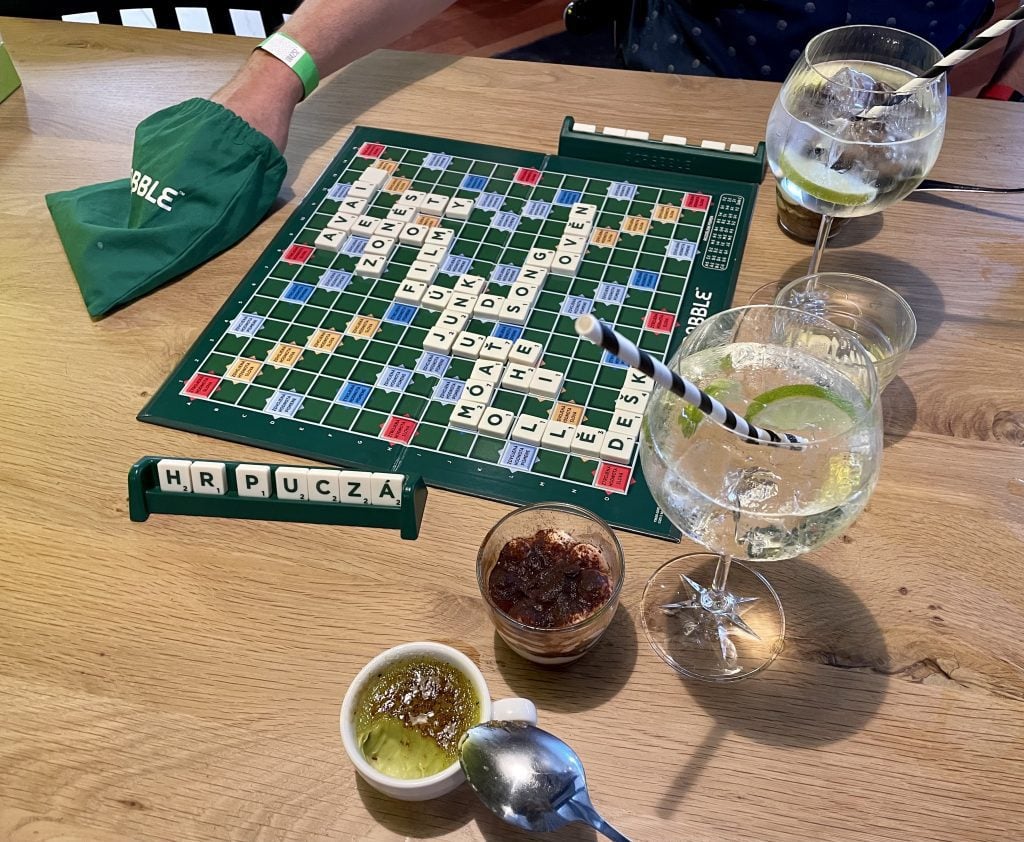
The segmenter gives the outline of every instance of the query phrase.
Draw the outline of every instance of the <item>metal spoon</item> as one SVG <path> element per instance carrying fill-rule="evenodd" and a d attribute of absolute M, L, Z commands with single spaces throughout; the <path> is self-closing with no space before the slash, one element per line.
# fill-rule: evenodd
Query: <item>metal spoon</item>
<path fill-rule="evenodd" d="M 491 721 L 473 727 L 464 736 L 460 744 L 460 763 L 470 785 L 485 804 L 497 815 L 509 823 L 529 831 L 554 831 L 572 822 L 584 822 L 614 842 L 631 842 L 603 819 L 592 806 L 587 789 L 584 770 L 577 754 L 562 740 L 532 725 L 521 722 Z"/>

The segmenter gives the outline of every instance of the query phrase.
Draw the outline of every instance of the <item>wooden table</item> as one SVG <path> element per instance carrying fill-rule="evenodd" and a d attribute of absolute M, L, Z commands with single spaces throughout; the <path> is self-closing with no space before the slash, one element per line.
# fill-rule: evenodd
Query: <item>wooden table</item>
<path fill-rule="evenodd" d="M 882 477 L 868 509 L 843 538 L 809 557 L 767 568 L 785 604 L 791 630 L 783 656 L 763 676 L 732 687 L 706 687 L 681 681 L 650 652 L 638 621 L 644 580 L 676 547 L 624 534 L 628 576 L 618 617 L 599 649 L 566 670 L 535 670 L 497 640 L 481 605 L 472 569 L 478 542 L 508 507 L 432 490 L 420 540 L 332 527 L 159 517 L 134 525 L 126 513 L 125 471 L 143 453 L 287 462 L 269 453 L 138 423 L 135 415 L 287 216 L 284 204 L 243 243 L 171 286 L 97 323 L 88 319 L 42 200 L 43 193 L 126 174 L 135 124 L 154 110 L 212 90 L 228 77 L 252 43 L 228 38 L 0 20 L 25 87 L 0 106 L 0 358 L 3 410 L 0 564 L 0 839 L 27 840 L 526 839 L 490 815 L 465 787 L 446 799 L 416 805 L 390 801 L 357 780 L 337 737 L 341 694 L 361 665 L 384 647 L 418 638 L 451 642 L 478 661 L 496 695 L 521 694 L 536 700 L 544 726 L 570 739 L 585 760 L 595 801 L 610 821 L 637 840 L 1013 840 L 1024 836 L 1024 594 L 1020 539 L 1024 536 L 1024 197 L 921 198 L 847 227 L 826 259 L 828 269 L 855 269 L 891 284 L 908 296 L 920 320 L 919 341 L 885 396 L 887 440 Z M 739 142 L 759 139 L 776 89 L 773 85 L 384 52 L 341 72 L 299 110 L 290 142 L 287 198 L 302 195 L 356 122 L 538 150 L 552 151 L 561 117 Z M 1020 183 L 1024 109 L 1013 104 L 956 101 L 935 178 L 982 184 Z M 801 274 L 809 252 L 777 231 L 771 182 L 761 191 L 737 300 L 767 281 Z M 594 839 L 578 829 L 557 839 Z"/>

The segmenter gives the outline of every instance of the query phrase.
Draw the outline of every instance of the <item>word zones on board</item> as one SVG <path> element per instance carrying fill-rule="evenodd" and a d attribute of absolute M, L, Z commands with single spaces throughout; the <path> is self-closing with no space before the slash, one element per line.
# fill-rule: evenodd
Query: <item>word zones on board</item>
<path fill-rule="evenodd" d="M 240 497 L 325 502 L 380 506 L 401 506 L 404 475 L 399 474 L 257 464 L 237 464 L 232 472 L 224 462 L 175 459 L 162 459 L 156 464 L 160 490 L 165 492 L 218 495 L 235 494 Z"/>

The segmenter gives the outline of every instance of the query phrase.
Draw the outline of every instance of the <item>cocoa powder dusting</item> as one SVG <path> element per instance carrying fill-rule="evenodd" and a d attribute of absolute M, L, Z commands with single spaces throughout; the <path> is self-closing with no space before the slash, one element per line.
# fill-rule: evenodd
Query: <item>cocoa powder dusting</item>
<path fill-rule="evenodd" d="M 612 590 L 608 566 L 600 549 L 591 544 L 578 542 L 562 530 L 546 529 L 539 531 L 529 538 L 515 538 L 505 544 L 488 579 L 488 593 L 493 603 L 504 613 L 514 620 L 536 628 L 562 628 L 579 622 L 594 613 L 610 599 Z"/>

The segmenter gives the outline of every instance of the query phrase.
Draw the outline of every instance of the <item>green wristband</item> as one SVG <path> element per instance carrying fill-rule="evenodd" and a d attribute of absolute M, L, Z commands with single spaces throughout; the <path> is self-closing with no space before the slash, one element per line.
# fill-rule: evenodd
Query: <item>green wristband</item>
<path fill-rule="evenodd" d="M 303 99 L 307 97 L 315 90 L 319 83 L 319 72 L 313 59 L 307 51 L 293 39 L 280 32 L 276 32 L 259 45 L 258 49 L 264 50 L 284 63 L 299 77 L 304 90 Z"/>

